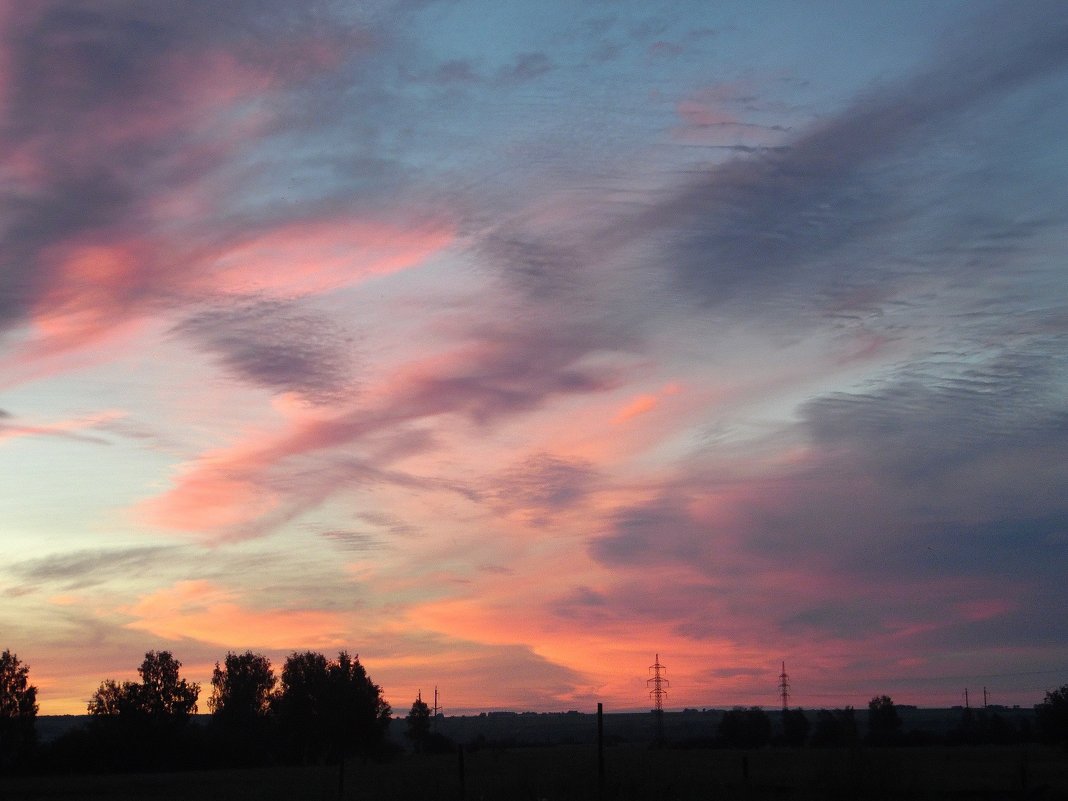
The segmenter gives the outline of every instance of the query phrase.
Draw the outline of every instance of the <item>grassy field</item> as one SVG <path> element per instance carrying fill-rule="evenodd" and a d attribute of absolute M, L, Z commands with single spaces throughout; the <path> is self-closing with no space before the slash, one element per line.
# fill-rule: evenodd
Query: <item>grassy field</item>
<path fill-rule="evenodd" d="M 709 801 L 713 799 L 949 799 L 1068 799 L 1068 756 L 1065 752 L 1037 747 L 943 748 L 785 751 L 655 750 L 626 745 L 606 749 L 605 801 Z M 155 799 L 209 801 L 338 800 L 338 770 L 336 766 L 195 772 L 171 774 L 10 778 L 0 781 L 0 798 L 30 801 Z M 599 795 L 595 747 L 587 746 L 558 746 L 500 751 L 486 750 L 465 754 L 464 798 L 470 801 L 594 801 Z M 354 762 L 347 765 L 343 798 L 347 801 L 451 801 L 462 798 L 457 756 L 404 756 L 386 764 Z"/>

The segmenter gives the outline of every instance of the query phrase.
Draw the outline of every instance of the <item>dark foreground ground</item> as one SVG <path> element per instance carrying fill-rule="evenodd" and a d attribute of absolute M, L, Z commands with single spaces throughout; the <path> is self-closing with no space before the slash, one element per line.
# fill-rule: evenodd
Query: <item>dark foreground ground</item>
<path fill-rule="evenodd" d="M 704 749 L 657 750 L 629 743 L 606 748 L 604 793 L 599 792 L 596 746 L 580 745 L 481 750 L 464 754 L 464 782 L 462 786 L 457 754 L 403 756 L 384 764 L 353 762 L 346 766 L 343 792 L 339 794 L 337 767 L 273 768 L 168 774 L 49 777 L 0 779 L 0 799 L 108 801 L 168 799 L 198 801 L 326 801 L 341 798 L 350 801 L 425 801 L 433 799 L 479 801 L 597 801 L 711 801 L 715 799 L 945 799 L 1027 799 L 1068 800 L 1068 752 L 1037 746 L 772 750 L 748 752 Z"/>

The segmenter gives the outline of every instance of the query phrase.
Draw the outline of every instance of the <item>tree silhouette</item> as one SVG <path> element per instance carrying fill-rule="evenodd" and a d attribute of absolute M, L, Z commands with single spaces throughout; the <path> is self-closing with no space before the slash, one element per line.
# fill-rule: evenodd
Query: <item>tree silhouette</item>
<path fill-rule="evenodd" d="M 809 720 L 801 709 L 785 709 L 782 714 L 783 732 L 783 744 L 797 748 L 803 746 L 808 735 L 810 726 Z"/>
<path fill-rule="evenodd" d="M 390 708 L 382 697 L 380 688 L 370 680 L 358 659 L 342 650 L 336 660 L 328 661 L 321 653 L 309 652 L 290 654 L 283 666 L 281 677 L 281 688 L 274 705 L 282 729 L 289 741 L 292 756 L 300 761 L 328 759 L 335 760 L 352 751 L 369 752 L 382 743 L 389 722 Z"/>
<path fill-rule="evenodd" d="M 430 732 L 430 708 L 419 696 L 413 703 L 407 718 L 407 724 L 406 737 L 412 742 L 417 753 L 422 751 Z"/>
<path fill-rule="evenodd" d="M 752 707 L 748 709 L 738 707 L 724 713 L 718 727 L 717 732 L 728 747 L 749 749 L 761 747 L 768 744 L 771 738 L 771 724 L 769 716 L 760 707 Z"/>
<path fill-rule="evenodd" d="M 88 708 L 95 736 L 94 746 L 101 764 L 122 768 L 169 767 L 183 760 L 181 752 L 185 739 L 186 723 L 197 710 L 199 685 L 180 678 L 181 663 L 168 651 L 148 651 L 138 671 L 143 682 L 117 682 L 108 678 L 102 682 L 89 701 Z"/>
<path fill-rule="evenodd" d="M 886 695 L 872 697 L 869 703 L 868 714 L 868 741 L 875 745 L 888 745 L 897 742 L 900 738 L 901 720 L 892 699 Z"/>
<path fill-rule="evenodd" d="M 250 651 L 240 655 L 228 651 L 222 667 L 216 662 L 212 678 L 212 695 L 208 702 L 209 709 L 216 718 L 239 721 L 261 718 L 269 713 L 271 700 L 277 681 L 268 658 Z"/>
<path fill-rule="evenodd" d="M 273 707 L 278 716 L 281 728 L 289 742 L 292 756 L 302 763 L 321 756 L 324 750 L 325 737 L 322 728 L 322 718 L 326 716 L 328 703 L 328 670 L 327 659 L 323 654 L 309 651 L 301 653 L 293 653 L 286 660 L 282 668 L 280 693 L 275 698 Z"/>
<path fill-rule="evenodd" d="M 135 714 L 139 711 L 139 686 L 132 682 L 125 682 L 119 683 L 110 679 L 104 679 L 89 700 L 87 710 L 89 715 L 102 718 L 123 715 L 129 716 Z"/>
<path fill-rule="evenodd" d="M 178 675 L 182 664 L 168 651 L 148 651 L 138 671 L 142 678 L 138 693 L 139 707 L 152 720 L 183 723 L 197 711 L 197 701 L 200 689 L 199 684 L 187 682 Z"/>
<path fill-rule="evenodd" d="M 389 725 L 391 708 L 382 696 L 381 688 L 372 682 L 358 658 L 342 651 L 330 666 L 331 687 L 335 700 L 337 714 L 331 716 L 332 735 L 345 752 L 355 750 L 365 753 L 372 751 L 382 743 Z"/>
<path fill-rule="evenodd" d="M 816 746 L 832 747 L 839 746 L 851 746 L 857 742 L 858 734 L 854 710 L 852 706 L 847 706 L 843 709 L 830 710 L 822 709 L 817 712 L 815 728 L 811 740 L 812 744 Z"/>
<path fill-rule="evenodd" d="M 5 768 L 18 764 L 35 745 L 35 721 L 38 708 L 36 700 L 37 688 L 28 682 L 29 669 L 9 650 L 5 649 L 0 656 L 0 766 Z"/>
<path fill-rule="evenodd" d="M 1046 693 L 1042 703 L 1035 705 L 1036 719 L 1040 737 L 1047 742 L 1059 742 L 1068 744 L 1068 683 L 1057 689 Z"/>
<path fill-rule="evenodd" d="M 267 657 L 250 651 L 243 654 L 228 652 L 223 664 L 216 663 L 211 682 L 213 692 L 207 704 L 213 715 L 208 734 L 212 739 L 212 755 L 223 764 L 249 766 L 269 762 L 274 755 L 273 722 L 270 711 L 277 680 Z"/>

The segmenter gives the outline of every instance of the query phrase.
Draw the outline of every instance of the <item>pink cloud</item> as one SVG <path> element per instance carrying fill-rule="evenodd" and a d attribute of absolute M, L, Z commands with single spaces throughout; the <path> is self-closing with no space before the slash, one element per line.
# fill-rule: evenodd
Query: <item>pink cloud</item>
<path fill-rule="evenodd" d="M 246 240 L 231 242 L 203 262 L 209 281 L 219 291 L 241 294 L 264 293 L 289 297 L 321 293 L 353 284 L 371 277 L 385 275 L 417 265 L 452 243 L 454 235 L 450 228 L 442 225 L 422 226 L 401 226 L 361 219 L 351 218 L 288 224 Z"/>
<path fill-rule="evenodd" d="M 111 421 L 125 417 L 125 413 L 117 410 L 110 410 L 82 417 L 41 424 L 26 423 L 8 424 L 0 416 L 0 442 L 21 437 L 43 436 L 60 437 L 90 441 L 101 441 L 89 434 L 83 434 Z"/>

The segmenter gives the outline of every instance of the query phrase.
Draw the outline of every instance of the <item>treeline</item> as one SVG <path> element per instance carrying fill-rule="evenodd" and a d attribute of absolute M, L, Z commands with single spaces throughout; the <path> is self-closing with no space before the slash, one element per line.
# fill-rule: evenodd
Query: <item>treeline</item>
<path fill-rule="evenodd" d="M 1044 701 L 1035 706 L 1035 727 L 1027 716 L 1008 717 L 995 710 L 963 708 L 958 724 L 947 732 L 937 733 L 921 729 L 905 730 L 897 707 L 888 695 L 875 696 L 869 703 L 866 715 L 866 726 L 862 729 L 854 707 L 808 711 L 799 708 L 783 710 L 780 726 L 774 727 L 770 716 L 761 707 L 737 708 L 724 712 L 710 745 L 729 748 L 751 749 L 769 746 L 803 747 L 908 746 L 941 745 L 1003 745 L 1036 741 L 1051 744 L 1068 744 L 1068 685 L 1047 693 Z"/>
<path fill-rule="evenodd" d="M 386 736 L 392 711 L 379 686 L 372 681 L 357 658 L 342 650 L 334 660 L 314 651 L 291 653 L 277 676 L 267 657 L 257 653 L 227 654 L 224 662 L 215 664 L 207 706 L 212 716 L 207 726 L 193 724 L 202 688 L 181 676 L 181 663 L 168 651 L 149 651 L 138 669 L 140 682 L 103 680 L 87 703 L 88 724 L 68 731 L 48 744 L 38 744 L 34 735 L 37 689 L 28 682 L 28 668 L 7 650 L 0 658 L 0 768 L 52 772 L 168 770 L 276 764 L 335 763 L 349 755 L 382 756 L 389 750 Z"/>

